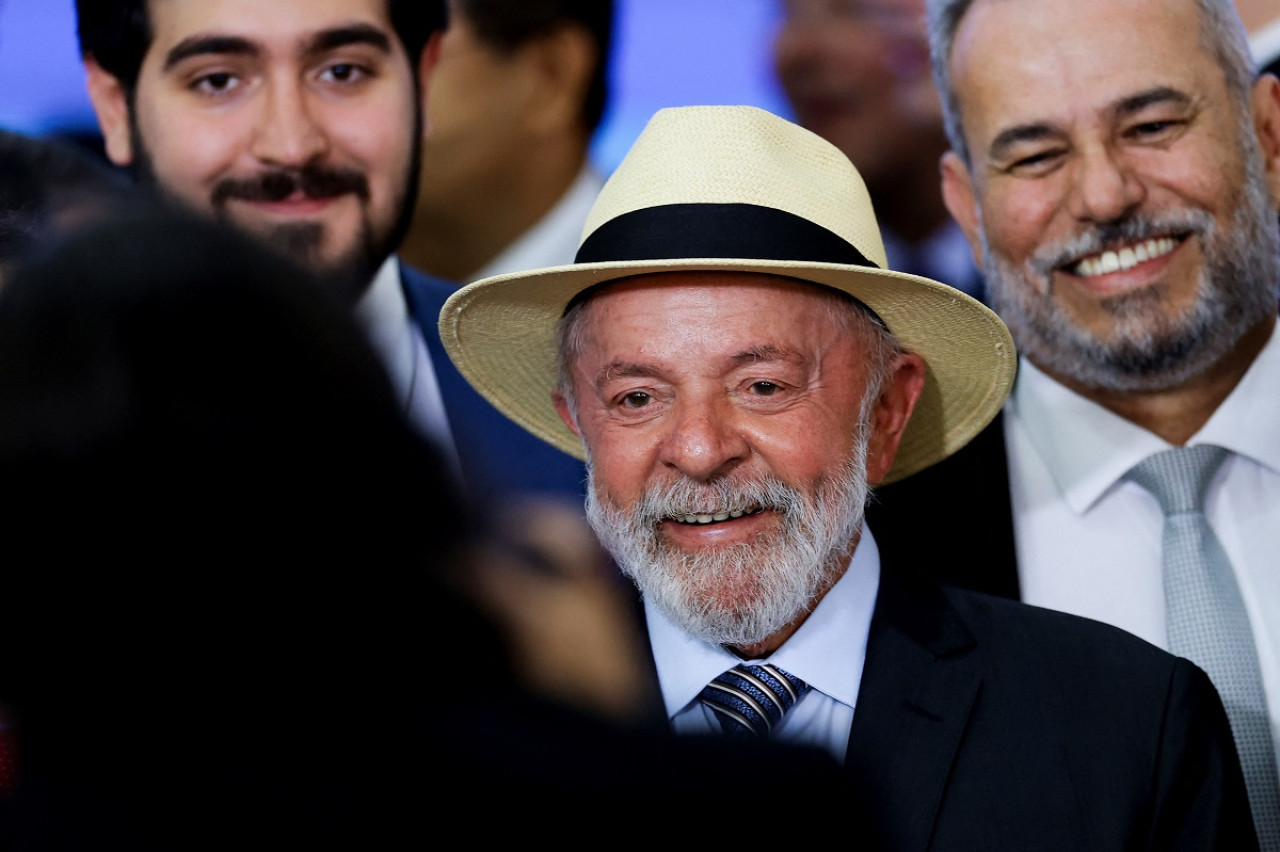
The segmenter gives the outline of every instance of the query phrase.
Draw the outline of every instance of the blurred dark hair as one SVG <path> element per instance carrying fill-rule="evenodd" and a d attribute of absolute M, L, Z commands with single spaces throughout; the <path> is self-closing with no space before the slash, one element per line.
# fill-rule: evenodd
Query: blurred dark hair
<path fill-rule="evenodd" d="M 153 37 L 148 14 L 148 0 L 75 0 L 79 49 L 82 56 L 91 56 L 108 72 L 119 80 L 131 102 L 142 63 Z M 393 27 L 411 61 L 416 61 L 433 33 L 447 26 L 446 0 L 387 0 Z"/>
<path fill-rule="evenodd" d="M 371 586 L 413 585 L 415 569 L 447 555 L 463 534 L 467 514 L 437 451 L 410 427 L 380 360 L 349 312 L 324 283 L 235 228 L 157 204 L 81 229 L 24 258 L 0 289 L 0 472 L 8 507 L 0 516 L 7 543 L 0 599 L 12 601 L 14 586 L 25 583 L 39 591 L 62 572 L 78 595 L 56 601 L 92 621 L 100 602 L 131 587 L 140 595 L 172 589 L 184 599 L 169 602 L 182 620 L 216 612 L 220 601 L 249 622 L 249 607 L 260 607 L 264 618 L 309 598 L 364 607 Z M 85 559 L 125 559 L 132 570 L 123 574 L 86 567 Z"/>
<path fill-rule="evenodd" d="M 26 251 L 52 238 L 58 233 L 99 214 L 104 215 L 134 196 L 135 189 L 123 173 L 69 142 L 0 130 L 0 212 L 0 265 L 10 263 Z"/>
<path fill-rule="evenodd" d="M 589 130 L 596 130 L 602 118 L 608 101 L 608 76 L 614 24 L 614 0 L 455 0 L 457 12 L 465 17 L 482 40 L 498 51 L 512 52 L 526 42 L 567 23 L 578 23 L 589 33 L 597 49 L 597 62 L 583 107 L 583 117 Z"/>
<path fill-rule="evenodd" d="M 23 258 L 0 290 L 0 519 L 6 553 L 0 573 L 0 645 L 14 651 L 0 660 L 0 701 L 10 708 L 22 746 L 18 798 L 0 804 L 0 848 L 11 849 L 226 849 L 253 835 L 266 845 L 390 843 L 414 827 L 430 784 L 424 655 L 447 639 L 464 644 L 483 664 L 458 676 L 501 680 L 506 660 L 490 627 L 446 580 L 472 521 L 436 449 L 412 430 L 379 360 L 349 312 L 321 281 L 241 232 L 191 213 L 154 206 L 87 226 Z"/>

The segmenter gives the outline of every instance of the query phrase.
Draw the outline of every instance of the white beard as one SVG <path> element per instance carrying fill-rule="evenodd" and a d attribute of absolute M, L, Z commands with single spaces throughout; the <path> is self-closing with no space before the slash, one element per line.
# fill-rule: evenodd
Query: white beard
<path fill-rule="evenodd" d="M 599 497 L 592 466 L 588 465 L 587 517 L 597 536 L 647 599 L 687 633 L 712 643 L 737 646 L 759 643 L 813 608 L 817 599 L 846 570 L 852 541 L 861 529 L 868 488 L 866 479 L 867 429 L 861 429 L 849 460 L 832 474 L 818 478 L 806 492 L 790 487 L 773 477 L 740 481 L 724 478 L 703 484 L 687 479 L 648 488 L 634 509 L 627 511 Z M 771 509 L 781 517 L 778 529 L 749 541 L 690 552 L 671 547 L 658 532 L 660 522 L 672 517 L 716 511 L 744 510 L 755 507 Z"/>

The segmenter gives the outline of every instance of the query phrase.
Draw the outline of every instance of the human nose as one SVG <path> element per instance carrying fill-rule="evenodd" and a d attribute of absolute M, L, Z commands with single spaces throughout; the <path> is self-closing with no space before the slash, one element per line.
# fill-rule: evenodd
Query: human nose
<path fill-rule="evenodd" d="M 1116 152 L 1107 147 L 1085 152 L 1079 159 L 1074 171 L 1068 210 L 1077 220 L 1093 222 L 1110 222 L 1124 217 L 1143 201 L 1147 190 L 1141 180 Z"/>
<path fill-rule="evenodd" d="M 698 481 L 707 481 L 745 459 L 749 451 L 749 444 L 741 430 L 737 426 L 727 404 L 708 401 L 685 401 L 677 405 L 671 429 L 663 440 L 660 458 L 663 463 Z"/>
<path fill-rule="evenodd" d="M 284 166 L 302 166 L 317 159 L 327 149 L 327 138 L 302 87 L 291 82 L 277 81 L 268 87 L 267 95 L 263 100 L 253 139 L 252 154 L 263 162 Z"/>

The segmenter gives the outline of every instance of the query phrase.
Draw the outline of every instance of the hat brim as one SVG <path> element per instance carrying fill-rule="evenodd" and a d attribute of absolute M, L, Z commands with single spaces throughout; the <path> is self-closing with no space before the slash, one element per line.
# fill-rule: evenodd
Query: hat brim
<path fill-rule="evenodd" d="M 831 287 L 851 295 L 871 308 L 905 347 L 921 355 L 928 364 L 924 388 L 901 441 L 894 463 L 882 484 L 888 484 L 930 466 L 964 446 L 996 416 L 1010 390 L 1016 370 L 1016 349 L 1005 325 L 989 308 L 961 291 L 924 277 L 894 271 L 832 263 L 707 258 L 657 261 L 623 261 L 568 265 L 489 277 L 464 286 L 447 299 L 438 323 L 444 347 L 460 372 L 492 404 L 526 430 L 578 459 L 587 458 L 581 440 L 560 420 L 551 399 L 557 376 L 555 328 L 568 303 L 585 289 L 610 281 L 642 274 L 713 270 L 769 274 Z"/>

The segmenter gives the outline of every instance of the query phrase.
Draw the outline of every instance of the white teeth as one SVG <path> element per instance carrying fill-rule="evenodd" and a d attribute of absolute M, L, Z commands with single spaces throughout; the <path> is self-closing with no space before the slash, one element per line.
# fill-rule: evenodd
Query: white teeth
<path fill-rule="evenodd" d="M 1131 247 L 1126 247 L 1118 251 L 1109 250 L 1079 261 L 1074 268 L 1074 273 L 1083 277 L 1097 276 L 1130 269 L 1140 263 L 1172 252 L 1178 246 L 1178 241 L 1170 237 L 1148 239 Z"/>
<path fill-rule="evenodd" d="M 751 513 L 750 511 L 738 510 L 729 512 L 721 512 L 713 514 L 686 514 L 673 516 L 673 519 L 680 523 L 687 524 L 707 524 L 724 521 L 733 518 L 738 518 Z"/>

